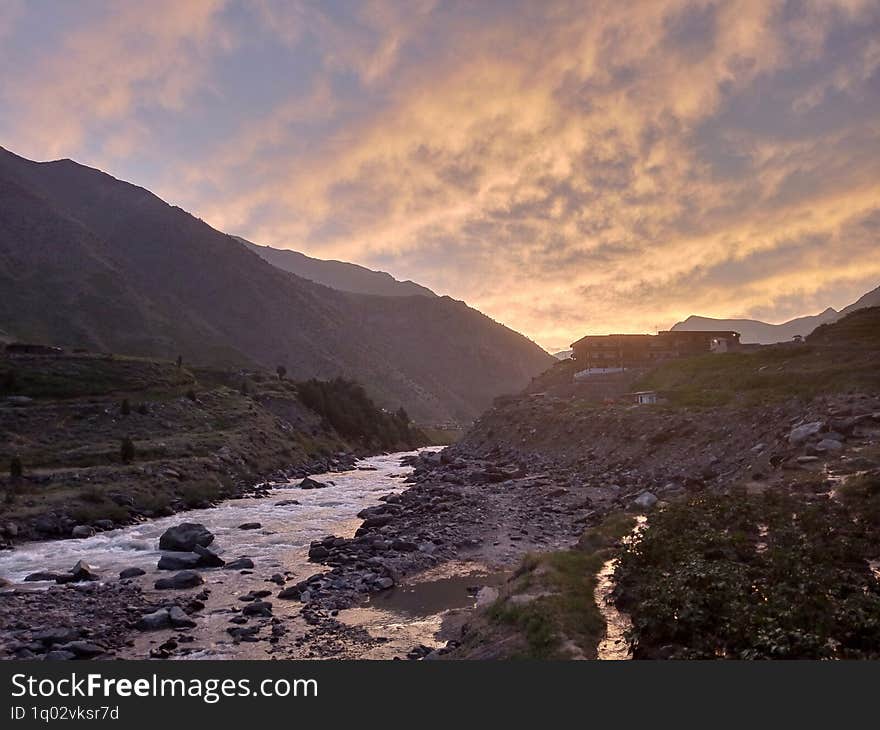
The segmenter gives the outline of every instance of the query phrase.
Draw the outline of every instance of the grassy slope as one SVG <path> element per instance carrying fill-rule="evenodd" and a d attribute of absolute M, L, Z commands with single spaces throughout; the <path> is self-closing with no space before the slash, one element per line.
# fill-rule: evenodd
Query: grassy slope
<path fill-rule="evenodd" d="M 754 404 L 797 397 L 811 398 L 824 393 L 847 392 L 875 392 L 880 390 L 880 369 L 877 364 L 880 353 L 880 307 L 858 311 L 834 324 L 821 326 L 809 337 L 804 345 L 769 347 L 752 352 L 716 354 L 667 362 L 650 373 L 635 386 L 640 390 L 658 390 L 677 405 L 723 405 L 735 402 Z"/>
<path fill-rule="evenodd" d="M 0 508 L 0 521 L 25 521 L 54 512 L 84 523 L 104 518 L 123 522 L 135 515 L 166 514 L 177 509 L 204 505 L 266 478 L 271 472 L 351 449 L 363 452 L 411 448 L 425 440 L 416 429 L 404 435 L 382 431 L 391 418 L 366 401 L 351 406 L 359 425 L 369 429 L 369 433 L 340 435 L 323 416 L 301 403 L 297 385 L 267 372 L 240 373 L 215 369 L 178 369 L 174 363 L 134 358 L 85 355 L 0 359 L 0 412 L 0 488 L 7 496 Z M 135 460 L 128 465 L 121 461 L 121 439 L 130 438 L 135 446 Z M 6 472 L 13 458 L 20 458 L 26 478 L 14 482 Z M 123 413 L 122 401 L 128 400 L 129 412 Z"/>

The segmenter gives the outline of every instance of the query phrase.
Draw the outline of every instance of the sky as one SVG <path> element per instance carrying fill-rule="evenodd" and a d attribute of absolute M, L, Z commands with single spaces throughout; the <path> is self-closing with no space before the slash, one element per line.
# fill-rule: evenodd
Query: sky
<path fill-rule="evenodd" d="M 752 317 L 774 322 L 848 304 L 880 284 L 880 6 L 876 0 L 593 1 L 439 0 L 366 1 L 210 0 L 93 1 L 0 0 L 0 145 L 33 160 L 71 158 L 147 188 L 225 231 L 265 244 L 378 268 L 465 301 L 555 352 L 586 333 L 657 331 L 691 314 Z"/>

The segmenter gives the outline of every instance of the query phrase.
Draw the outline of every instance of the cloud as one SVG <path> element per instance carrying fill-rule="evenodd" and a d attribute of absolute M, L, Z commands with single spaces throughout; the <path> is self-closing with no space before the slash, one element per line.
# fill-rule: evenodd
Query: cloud
<path fill-rule="evenodd" d="M 156 108 L 181 113 L 193 93 L 207 82 L 207 60 L 220 49 L 228 48 L 232 40 L 215 22 L 224 4 L 221 0 L 153 0 L 149 3 L 124 2 L 82 6 L 85 18 L 61 29 L 61 45 L 51 53 L 41 54 L 36 64 L 7 81 L 2 100 L 20 110 L 13 128 L 6 131 L 15 135 L 19 149 L 43 159 L 85 146 L 89 132 L 97 132 L 107 141 L 111 154 L 123 154 L 144 138 L 147 127 L 138 117 Z"/>
<path fill-rule="evenodd" d="M 293 3 L 262 0 L 246 7 L 260 36 L 244 52 L 236 43 L 242 24 L 217 4 L 185 5 L 175 23 L 156 22 L 139 48 L 160 49 L 174 64 L 136 51 L 116 74 L 97 73 L 101 86 L 77 73 L 71 91 L 63 90 L 56 58 L 41 73 L 69 109 L 77 99 L 103 100 L 89 114 L 75 115 L 68 132 L 40 122 L 52 103 L 20 98 L 38 138 L 50 132 L 57 148 L 76 149 L 94 138 L 109 156 L 124 158 L 157 137 L 148 109 L 158 107 L 189 125 L 188 108 L 210 91 L 234 103 L 249 90 L 219 75 L 211 61 L 223 53 L 243 64 L 245 80 L 265 78 L 277 67 L 287 69 L 292 82 L 272 87 L 272 104 L 205 131 L 204 150 L 143 182 L 219 227 L 265 243 L 376 266 L 465 300 L 555 349 L 590 331 L 639 331 L 667 325 L 692 313 L 720 316 L 757 314 L 775 320 L 849 302 L 880 279 L 874 218 L 880 205 L 880 7 L 869 1 L 783 3 L 656 0 L 641 2 L 433 2 Z M 119 50 L 125 33 L 95 50 L 78 38 L 106 35 L 107 19 L 68 35 L 78 70 L 103 68 Z M 135 6 L 128 6 L 127 28 L 139 23 Z"/>

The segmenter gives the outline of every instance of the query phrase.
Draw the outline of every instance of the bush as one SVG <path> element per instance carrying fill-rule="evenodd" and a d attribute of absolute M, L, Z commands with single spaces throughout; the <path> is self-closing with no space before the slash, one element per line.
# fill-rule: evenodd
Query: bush
<path fill-rule="evenodd" d="M 128 464 L 134 460 L 135 456 L 135 447 L 133 441 L 128 437 L 126 437 L 121 440 L 120 456 L 123 463 Z"/>

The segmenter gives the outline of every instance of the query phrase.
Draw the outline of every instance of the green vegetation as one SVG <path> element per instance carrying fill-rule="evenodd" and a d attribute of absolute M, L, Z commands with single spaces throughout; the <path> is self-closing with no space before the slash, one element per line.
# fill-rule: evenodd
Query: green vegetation
<path fill-rule="evenodd" d="M 864 519 L 865 512 L 822 495 L 804 496 L 767 491 L 762 495 L 750 495 L 741 489 L 728 494 L 700 496 L 674 505 L 652 515 L 647 528 L 622 553 L 615 573 L 617 605 L 631 614 L 633 625 L 631 636 L 636 658 L 770 658 L 811 659 L 880 657 L 880 585 L 866 561 L 880 552 L 875 530 Z M 866 488 L 852 489 L 869 498 L 856 500 L 860 506 L 876 498 L 876 481 Z"/>
<path fill-rule="evenodd" d="M 297 383 L 298 397 L 303 404 L 318 414 L 343 437 L 371 449 L 414 448 L 427 442 L 424 433 L 414 426 L 403 408 L 392 414 L 378 409 L 359 383 L 337 378 L 330 381 L 311 380 Z"/>
<path fill-rule="evenodd" d="M 634 385 L 635 390 L 659 390 L 673 405 L 694 406 L 716 406 L 737 402 L 749 405 L 798 397 L 806 399 L 827 393 L 872 392 L 880 389 L 880 369 L 876 365 L 880 352 L 880 307 L 858 311 L 831 325 L 824 325 L 808 338 L 806 344 L 765 347 L 755 351 L 710 354 L 663 363 Z"/>
<path fill-rule="evenodd" d="M 635 526 L 634 516 L 618 512 L 607 517 L 603 523 L 586 531 L 575 549 L 541 554 L 530 554 L 525 557 L 504 594 L 487 609 L 486 616 L 487 625 L 468 639 L 471 645 L 488 640 L 497 640 L 498 635 L 512 630 L 520 638 L 516 643 L 519 648 L 513 658 L 548 659 L 571 657 L 573 649 L 589 658 L 595 657 L 598 644 L 605 632 L 605 620 L 594 598 L 597 585 L 597 574 L 612 554 L 612 550 Z"/>
<path fill-rule="evenodd" d="M 26 524 L 31 518 L 47 514 L 66 514 L 78 520 L 107 518 L 122 521 L 138 515 L 162 515 L 183 507 L 207 505 L 288 467 L 351 450 L 361 453 L 411 448 L 427 443 L 426 437 L 410 422 L 405 412 L 387 413 L 377 408 L 357 385 L 348 381 L 296 383 L 269 370 L 247 371 L 212 368 L 177 368 L 174 362 L 75 353 L 58 356 L 10 357 L 0 352 L 0 373 L 16 372 L 14 394 L 27 397 L 0 403 L 0 462 L 10 467 L 0 477 L 0 493 L 6 492 L 7 503 L 0 505 L 0 518 Z M 16 465 L 27 464 L 25 478 L 15 477 Z"/>

